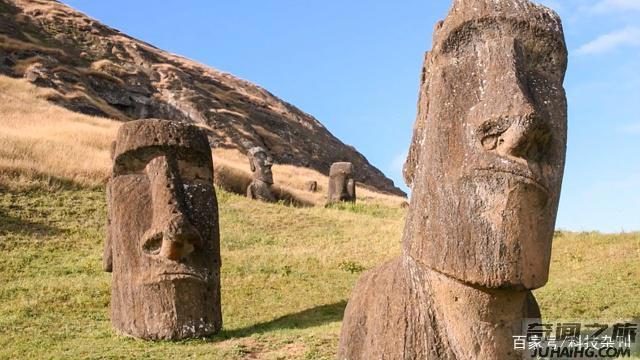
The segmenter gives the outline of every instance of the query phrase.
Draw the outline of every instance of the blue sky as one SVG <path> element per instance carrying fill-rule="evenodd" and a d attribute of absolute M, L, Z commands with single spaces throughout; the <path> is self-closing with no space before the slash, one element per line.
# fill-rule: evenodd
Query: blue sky
<path fill-rule="evenodd" d="M 338 1 L 258 0 L 217 1 L 203 0 L 178 1 L 130 0 L 63 0 L 68 4 L 109 25 L 161 48 L 193 59 L 261 85 L 276 95 L 318 118 L 331 132 L 345 142 L 354 146 L 398 184 L 403 186 L 401 168 L 410 140 L 416 109 L 418 81 L 423 52 L 430 48 L 432 30 L 436 21 L 445 17 L 450 1 L 416 0 L 393 1 L 363 0 Z M 565 85 L 569 102 L 569 138 L 567 164 L 558 220 L 558 228 L 573 230 L 597 230 L 609 232 L 640 230 L 640 0 L 547 0 L 542 2 L 557 10 L 563 19 L 570 56 L 570 62 Z"/>

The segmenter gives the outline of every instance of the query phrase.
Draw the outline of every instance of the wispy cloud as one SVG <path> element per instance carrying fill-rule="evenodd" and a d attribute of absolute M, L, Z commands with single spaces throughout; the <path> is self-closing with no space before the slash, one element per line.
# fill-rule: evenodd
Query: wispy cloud
<path fill-rule="evenodd" d="M 596 13 L 602 13 L 616 11 L 640 11 L 640 0 L 601 0 L 593 5 L 586 8 L 589 12 Z"/>
<path fill-rule="evenodd" d="M 640 135 L 640 123 L 631 123 L 633 124 L 622 125 L 620 129 L 623 133 L 636 135 Z"/>
<path fill-rule="evenodd" d="M 628 27 L 623 29 L 618 30 L 602 35 L 595 39 L 581 46 L 577 51 L 580 54 L 593 54 L 604 53 L 615 49 L 622 46 L 640 46 L 640 27 Z"/>

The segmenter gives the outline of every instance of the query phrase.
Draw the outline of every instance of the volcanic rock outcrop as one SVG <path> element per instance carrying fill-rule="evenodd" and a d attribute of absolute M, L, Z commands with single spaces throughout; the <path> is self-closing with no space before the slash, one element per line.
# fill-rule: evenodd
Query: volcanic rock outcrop
<path fill-rule="evenodd" d="M 189 60 L 166 52 L 114 30 L 54 0 L 0 0 L 0 73 L 14 77 L 25 77 L 35 84 L 57 90 L 50 100 L 75 111 L 93 115 L 107 116 L 125 121 L 146 118 L 160 118 L 195 123 L 203 127 L 212 146 L 218 148 L 235 148 L 245 154 L 253 147 L 260 146 L 268 150 L 276 163 L 308 167 L 328 175 L 327 169 L 334 161 L 350 161 L 358 170 L 358 181 L 379 191 L 400 195 L 405 194 L 354 149 L 338 140 L 317 120 L 256 85 Z"/>
<path fill-rule="evenodd" d="M 173 340 L 206 336 L 218 332 L 222 325 L 220 287 L 220 242 L 217 201 L 213 181 L 213 170 L 211 154 L 207 138 L 196 126 L 164 120 L 147 120 L 130 121 L 120 127 L 113 151 L 113 170 L 108 186 L 108 224 L 103 261 L 105 270 L 112 272 L 111 320 L 117 331 L 125 335 L 154 340 L 162 339 Z"/>
<path fill-rule="evenodd" d="M 363 275 L 356 285 L 345 312 L 339 347 L 339 359 L 520 359 L 522 355 L 513 349 L 513 335 L 522 335 L 523 318 L 539 318 L 539 309 L 530 290 L 544 286 L 548 279 L 551 248 L 565 161 L 567 126 L 566 100 L 563 84 L 567 63 L 567 54 L 561 22 L 557 14 L 545 7 L 526 0 L 455 0 L 445 21 L 437 24 L 434 33 L 432 50 L 426 54 L 422 76 L 418 114 L 412 143 L 404 173 L 413 191 L 403 237 L 403 255 Z"/>

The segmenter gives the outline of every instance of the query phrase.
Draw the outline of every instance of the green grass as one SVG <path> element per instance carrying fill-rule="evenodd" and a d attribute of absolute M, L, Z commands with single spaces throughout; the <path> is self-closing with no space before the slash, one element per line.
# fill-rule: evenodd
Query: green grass
<path fill-rule="evenodd" d="M 104 191 L 82 189 L 62 190 L 51 191 L 0 192 L 0 358 L 117 358 L 300 359 L 334 359 L 343 310 L 353 285 L 362 272 L 399 253 L 404 209 L 365 204 L 309 208 L 297 208 L 259 203 L 219 191 L 222 238 L 222 278 L 224 331 L 212 339 L 177 342 L 146 342 L 117 336 L 112 330 L 108 318 L 110 275 L 101 271 L 101 257 L 105 220 Z M 545 317 L 613 320 L 640 317 L 640 234 L 558 233 L 555 243 L 549 285 L 536 292 Z"/>

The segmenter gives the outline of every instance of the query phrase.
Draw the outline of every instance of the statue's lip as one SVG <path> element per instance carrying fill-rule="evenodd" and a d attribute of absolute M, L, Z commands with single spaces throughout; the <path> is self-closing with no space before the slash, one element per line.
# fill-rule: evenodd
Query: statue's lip
<path fill-rule="evenodd" d="M 187 271 L 166 271 L 153 276 L 144 283 L 150 283 L 162 281 L 185 280 L 194 280 L 200 282 L 207 282 L 206 277 L 201 274 L 195 272 Z"/>
<path fill-rule="evenodd" d="M 548 188 L 540 177 L 535 175 L 530 169 L 518 166 L 508 167 L 493 166 L 489 167 L 478 168 L 474 169 L 476 173 L 503 173 L 511 175 L 511 176 L 525 180 L 526 183 L 532 184 L 541 190 L 546 194 L 550 193 L 549 192 Z"/>

